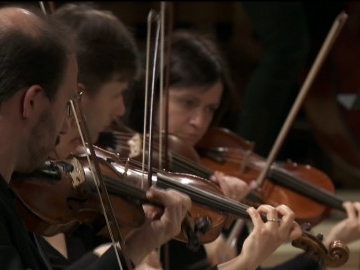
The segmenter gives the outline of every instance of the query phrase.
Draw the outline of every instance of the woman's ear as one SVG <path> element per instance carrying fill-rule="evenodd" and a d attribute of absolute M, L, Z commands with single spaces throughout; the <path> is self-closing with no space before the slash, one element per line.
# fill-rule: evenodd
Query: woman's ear
<path fill-rule="evenodd" d="M 40 107 L 43 97 L 43 88 L 38 85 L 33 85 L 26 90 L 22 101 L 22 117 L 25 118 L 29 118 L 34 111 Z"/>

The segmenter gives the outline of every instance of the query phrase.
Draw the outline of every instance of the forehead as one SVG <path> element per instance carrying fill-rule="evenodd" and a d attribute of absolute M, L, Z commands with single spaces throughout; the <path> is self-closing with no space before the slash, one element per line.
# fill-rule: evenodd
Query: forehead
<path fill-rule="evenodd" d="M 110 95 L 123 92 L 124 91 L 128 89 L 129 85 L 130 84 L 126 81 L 112 80 L 103 84 L 102 84 L 98 92 L 97 96 L 101 97 L 105 95 Z"/>
<path fill-rule="evenodd" d="M 216 102 L 219 102 L 222 94 L 223 92 L 223 84 L 219 81 L 210 86 L 203 86 L 181 87 L 170 87 L 169 90 L 169 94 L 173 96 L 179 96 L 188 95 L 203 100 L 212 100 Z"/>

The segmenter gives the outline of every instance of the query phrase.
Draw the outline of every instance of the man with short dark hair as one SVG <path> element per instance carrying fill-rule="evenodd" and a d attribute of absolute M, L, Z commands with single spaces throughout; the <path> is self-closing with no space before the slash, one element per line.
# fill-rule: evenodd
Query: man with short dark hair
<path fill-rule="evenodd" d="M 40 166 L 45 160 L 51 150 L 55 147 L 59 134 L 66 133 L 68 127 L 65 119 L 68 100 L 74 97 L 77 81 L 77 64 L 71 39 L 63 27 L 50 18 L 43 16 L 39 13 L 18 7 L 8 7 L 0 9 L 0 151 L 0 264 L 3 269 L 47 269 L 46 265 L 28 234 L 13 204 L 13 196 L 8 186 L 13 172 L 28 173 Z"/>

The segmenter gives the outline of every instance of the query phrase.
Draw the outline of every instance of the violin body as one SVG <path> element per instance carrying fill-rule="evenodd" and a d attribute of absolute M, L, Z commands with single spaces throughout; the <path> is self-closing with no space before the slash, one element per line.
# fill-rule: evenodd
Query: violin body
<path fill-rule="evenodd" d="M 211 127 L 196 147 L 201 158 L 201 162 L 205 167 L 226 172 L 227 174 L 235 176 L 249 183 L 256 180 L 263 166 L 265 166 L 265 159 L 252 152 L 253 144 L 237 136 L 227 129 Z M 259 188 L 263 201 L 272 205 L 284 204 L 290 207 L 294 211 L 296 219 L 299 223 L 307 222 L 314 226 L 324 219 L 328 214 L 329 209 L 328 205 L 314 200 L 308 197 L 310 189 L 305 186 L 301 195 L 301 187 L 295 193 L 290 184 L 284 189 L 284 182 L 275 184 L 273 179 L 266 178 Z M 311 183 L 313 188 L 317 189 L 320 197 L 325 191 L 327 195 L 334 192 L 334 186 L 331 180 L 325 174 L 309 165 L 298 164 L 290 161 L 276 165 L 296 179 Z M 336 208 L 343 210 L 340 202 L 336 202 Z M 300 183 L 299 181 L 292 181 L 294 185 Z M 321 202 L 327 202 L 326 200 Z"/>
<path fill-rule="evenodd" d="M 15 175 L 11 183 L 11 187 L 16 196 L 16 206 L 24 220 L 26 227 L 31 231 L 41 235 L 52 236 L 60 232 L 69 233 L 76 229 L 81 224 L 89 225 L 96 231 L 108 235 L 99 197 L 94 186 L 90 167 L 85 154 L 80 154 L 67 161 L 49 161 L 42 171 L 38 171 L 31 175 Z M 102 175 L 106 184 L 117 222 L 125 236 L 133 230 L 144 224 L 145 216 L 142 204 L 151 202 L 146 201 L 145 192 L 149 187 L 146 179 L 147 175 L 141 169 L 136 161 L 127 162 L 127 160 L 122 160 L 118 155 L 94 146 Z M 219 235 L 228 216 L 226 212 L 199 204 L 193 203 L 187 220 L 183 222 L 183 230 L 175 239 L 187 243 L 195 248 L 200 244 L 214 241 Z M 222 194 L 219 188 L 214 184 L 191 175 L 175 174 L 172 177 L 184 185 L 189 185 L 221 196 Z M 38 194 L 40 190 L 42 195 L 35 198 L 32 194 Z M 154 180 L 156 186 L 156 176 Z"/>
<path fill-rule="evenodd" d="M 69 233 L 76 229 L 80 224 L 85 224 L 92 227 L 95 231 L 101 231 L 106 226 L 99 198 L 95 191 L 81 185 L 77 186 L 77 180 L 63 168 L 69 164 L 61 162 L 56 163 L 52 162 L 47 162 L 42 171 L 38 171 L 30 175 L 15 175 L 10 183 L 10 188 L 14 191 L 16 199 L 16 207 L 23 219 L 27 228 L 31 231 L 44 236 L 52 236 L 61 232 L 65 233 Z M 144 222 L 145 218 L 141 204 L 129 200 L 119 196 L 111 196 L 111 201 L 115 208 L 116 216 L 122 230 L 127 232 L 131 229 L 140 227 Z M 39 194 L 34 197 L 33 194 Z"/>

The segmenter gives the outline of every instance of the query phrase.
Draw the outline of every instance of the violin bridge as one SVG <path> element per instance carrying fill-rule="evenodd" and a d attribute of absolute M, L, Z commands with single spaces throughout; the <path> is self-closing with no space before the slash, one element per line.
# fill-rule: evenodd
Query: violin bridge
<path fill-rule="evenodd" d="M 85 174 L 83 170 L 83 168 L 79 160 L 73 157 L 70 162 L 74 169 L 69 173 L 71 177 L 74 188 L 76 188 L 80 186 L 81 184 L 85 182 Z"/>
<path fill-rule="evenodd" d="M 132 158 L 139 156 L 141 152 L 142 143 L 141 142 L 141 138 L 139 133 L 136 133 L 132 138 L 127 141 L 128 147 L 129 145 L 130 152 L 129 157 Z"/>

